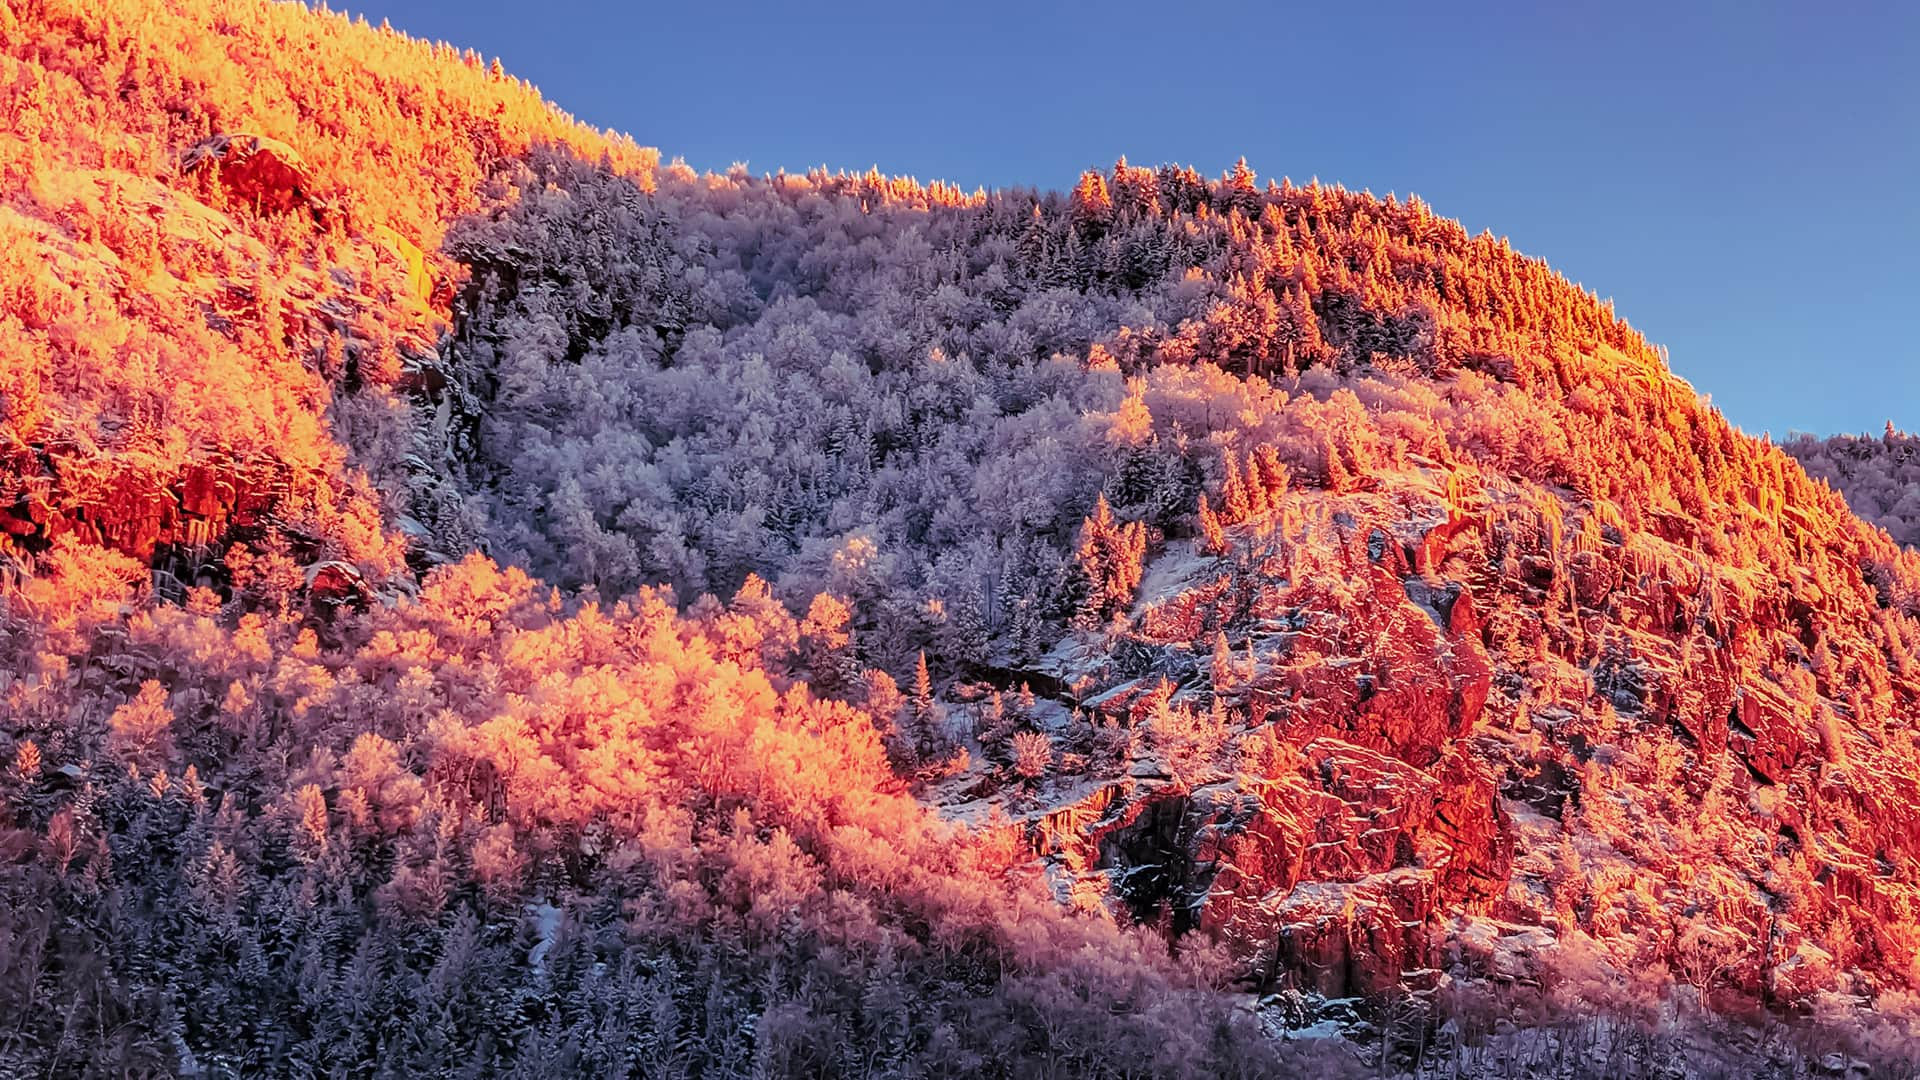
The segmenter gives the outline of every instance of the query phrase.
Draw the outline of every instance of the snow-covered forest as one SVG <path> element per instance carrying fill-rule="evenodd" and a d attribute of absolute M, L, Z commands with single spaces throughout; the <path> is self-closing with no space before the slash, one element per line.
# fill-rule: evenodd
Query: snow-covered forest
<path fill-rule="evenodd" d="M 1920 1035 L 1919 582 L 1911 436 L 1770 444 L 1736 432 L 1608 306 L 1493 235 L 1473 236 L 1420 201 L 1172 165 L 1091 168 L 1066 190 L 973 192 L 874 174 L 704 175 L 575 122 L 481 57 L 293 4 L 28 0 L 0 11 L 0 524 L 0 1075 L 1261 1076 L 1805 1076 L 1821 1069 L 1910 1070 Z"/>
<path fill-rule="evenodd" d="M 1814 479 L 1826 481 L 1844 496 L 1855 513 L 1864 520 L 1886 530 L 1896 542 L 1912 547 L 1920 546 L 1920 437 L 1898 431 L 1890 421 L 1883 436 L 1839 435 L 1822 440 L 1802 433 L 1782 445 Z"/>

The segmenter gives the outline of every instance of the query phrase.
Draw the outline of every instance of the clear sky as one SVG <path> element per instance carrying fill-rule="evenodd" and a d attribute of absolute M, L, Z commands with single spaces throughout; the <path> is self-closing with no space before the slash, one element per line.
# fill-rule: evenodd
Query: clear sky
<path fill-rule="evenodd" d="M 709 170 L 743 160 L 757 172 L 826 164 L 990 187 L 1068 187 L 1085 167 L 1177 161 L 1217 175 L 1243 154 L 1259 174 L 1419 195 L 1475 232 L 1488 227 L 1604 296 L 1651 339 L 1669 347 L 1673 366 L 1746 430 L 1879 431 L 1885 420 L 1920 428 L 1920 3 L 1871 3 L 1310 3 L 830 3 L 346 0 L 373 21 L 496 56 L 571 113 Z"/>

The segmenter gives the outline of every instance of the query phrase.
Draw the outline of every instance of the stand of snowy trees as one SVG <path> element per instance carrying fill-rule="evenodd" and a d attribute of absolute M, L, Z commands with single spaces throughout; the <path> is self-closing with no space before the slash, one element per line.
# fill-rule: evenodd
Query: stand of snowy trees
<path fill-rule="evenodd" d="M 1577 544 L 1648 553 L 1635 578 L 1663 582 L 1716 563 L 1739 570 L 1739 595 L 1795 581 L 1808 622 L 1846 648 L 1777 658 L 1794 707 L 1826 718 L 1827 749 L 1854 769 L 1904 752 L 1887 703 L 1920 656 L 1920 569 L 1778 451 L 1735 435 L 1607 307 L 1492 236 L 1472 237 L 1419 202 L 1121 163 L 1059 193 L 972 194 L 875 175 L 701 176 L 575 123 L 480 58 L 297 6 L 238 0 L 22 0 L 0 10 L 0 638 L 0 1076 L 1342 1076 L 1347 1047 L 1276 1040 L 1224 987 L 1234 969 L 1202 938 L 1160 939 L 1104 908 L 1060 905 L 1005 819 L 957 827 L 912 798 L 914 771 L 950 761 L 944 724 L 977 717 L 978 743 L 1010 781 L 1037 791 L 1056 773 L 1124 769 L 1142 733 L 1107 722 L 1070 749 L 1036 727 L 1030 687 L 960 705 L 945 693 L 974 668 L 1004 677 L 1072 633 L 1096 639 L 1134 604 L 1147 564 L 1173 540 L 1225 558 L 1228 528 L 1286 522 L 1301 491 L 1364 492 L 1407 465 L 1445 473 L 1456 510 L 1497 489 L 1542 543 L 1486 549 L 1476 574 L 1525 594 L 1488 640 L 1519 664 L 1605 638 L 1605 624 L 1555 642 L 1540 627 L 1566 502 L 1588 506 Z M 328 214 L 272 209 L 180 164 L 204 140 L 252 130 L 295 153 Z M 1518 1076 L 1548 1056 L 1590 1076 L 1634 1073 L 1573 1055 L 1589 1028 L 1547 1040 L 1498 1032 L 1471 1003 L 1393 1029 L 1423 1051 L 1443 1032 Z M 1836 964 L 1892 967 L 1916 955 L 1910 918 L 1816 926 Z M 1212 766 L 1230 723 L 1223 705 L 1166 714 L 1149 734 L 1178 768 Z M 1685 751 L 1654 730 L 1662 814 L 1710 821 L 1677 783 Z M 1286 553 L 1312 588 L 1344 589 L 1337 551 Z M 1889 828 L 1885 863 L 1849 880 L 1904 883 L 1911 843 Z M 1224 689 L 1254 674 L 1218 634 L 1206 638 Z M 1769 1048 L 1731 1047 L 1728 1073 L 1755 1076 Z M 1813 864 L 1789 850 L 1776 879 L 1798 888 Z"/>
<path fill-rule="evenodd" d="M 1920 548 L 1920 436 L 1899 432 L 1890 421 L 1883 436 L 1877 438 L 1865 435 L 1838 435 L 1823 439 L 1801 433 L 1781 446 L 1815 479 L 1825 481 L 1844 496 L 1853 512 L 1864 520 L 1887 531 L 1897 543 Z"/>
<path fill-rule="evenodd" d="M 1261 185 L 1244 165 L 1214 181 L 1174 167 L 1088 172 L 1071 194 L 1012 191 L 980 196 L 869 176 L 662 173 L 657 193 L 563 153 L 537 151 L 487 214 L 455 225 L 447 248 L 471 269 L 457 333 L 437 361 L 449 386 L 412 415 L 412 435 L 377 439 L 360 460 L 377 475 L 401 472 L 377 447 L 431 444 L 426 479 L 462 476 L 463 501 L 420 510 L 455 550 L 471 541 L 556 583 L 616 596 L 641 584 L 669 584 L 684 603 L 761 576 L 796 611 L 824 591 L 848 604 L 856 654 L 901 679 L 922 649 L 948 670 L 1019 663 L 1046 649 L 1072 624 L 1096 626 L 1131 601 L 1140 561 L 1162 542 L 1265 511 L 1264 491 L 1294 482 L 1340 489 L 1417 454 L 1449 463 L 1465 459 L 1623 504 L 1628 514 L 1679 513 L 1717 521 L 1727 495 L 1796 485 L 1795 503 L 1822 497 L 1783 470 L 1784 454 L 1754 450 L 1665 375 L 1654 351 L 1596 300 L 1490 236 L 1474 238 L 1425 207 L 1317 186 Z"/>

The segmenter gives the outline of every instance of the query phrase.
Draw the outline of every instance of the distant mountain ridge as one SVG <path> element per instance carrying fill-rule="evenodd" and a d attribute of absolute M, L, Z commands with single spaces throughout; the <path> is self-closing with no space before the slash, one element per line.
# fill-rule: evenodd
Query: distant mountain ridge
<path fill-rule="evenodd" d="M 975 192 L 870 174 L 703 175 L 573 120 L 481 58 L 296 4 L 30 0 L 0 14 L 0 682 L 0 1071 L 42 1074 L 771 1075 L 1806 1075 L 1812 1067 L 1912 1069 L 1920 984 L 1920 564 L 1901 497 L 1912 436 L 1771 445 L 1736 433 L 1608 306 L 1493 236 L 1472 236 L 1419 201 L 1120 161 L 1061 192 Z"/>

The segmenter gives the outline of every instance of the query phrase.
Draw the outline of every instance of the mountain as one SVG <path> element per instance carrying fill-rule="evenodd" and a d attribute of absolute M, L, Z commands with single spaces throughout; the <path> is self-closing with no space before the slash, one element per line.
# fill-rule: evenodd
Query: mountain
<path fill-rule="evenodd" d="M 1418 201 L 1121 161 L 1062 192 L 973 192 L 874 174 L 704 175 L 574 121 L 482 59 L 323 11 L 243 0 L 29 0 L 0 7 L 0 683 L 0 1072 L 42 1075 L 398 1075 L 1777 1076 L 1912 1071 L 1920 976 L 1920 562 L 1782 449 L 1732 429 L 1611 308 L 1493 236 L 1473 236 Z"/>
<path fill-rule="evenodd" d="M 1845 497 L 1850 507 L 1864 520 L 1885 529 L 1895 541 L 1910 547 L 1920 547 L 1920 438 L 1898 431 L 1890 421 L 1882 437 L 1839 435 L 1822 440 L 1801 433 L 1782 446 L 1812 477 L 1826 482 Z"/>

